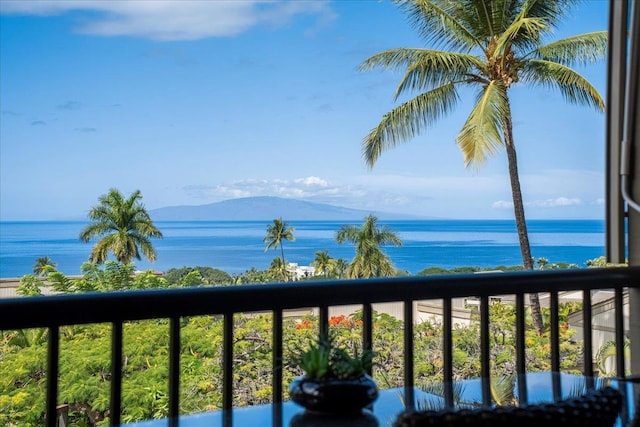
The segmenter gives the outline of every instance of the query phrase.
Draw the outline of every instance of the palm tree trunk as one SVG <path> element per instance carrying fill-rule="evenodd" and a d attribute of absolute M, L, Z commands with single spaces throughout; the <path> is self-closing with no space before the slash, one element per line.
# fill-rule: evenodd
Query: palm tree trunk
<path fill-rule="evenodd" d="M 523 202 L 519 179 L 516 151 L 513 139 L 513 135 L 510 106 L 507 101 L 507 111 L 503 119 L 503 127 L 506 149 L 508 160 L 508 164 L 515 218 L 523 263 L 525 270 L 533 270 L 533 262 L 528 235 Z M 534 326 L 539 335 L 543 333 L 543 323 L 538 294 L 532 292 L 529 296 Z"/>
<path fill-rule="evenodd" d="M 286 283 L 287 279 L 287 273 L 284 255 L 284 251 L 282 241 L 280 241 L 281 252 L 283 271 L 283 279 Z"/>

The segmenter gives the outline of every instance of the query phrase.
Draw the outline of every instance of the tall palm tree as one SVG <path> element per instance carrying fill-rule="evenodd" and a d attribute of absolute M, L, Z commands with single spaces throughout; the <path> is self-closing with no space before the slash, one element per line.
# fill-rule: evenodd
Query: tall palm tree
<path fill-rule="evenodd" d="M 336 239 L 339 244 L 346 242 L 354 243 L 356 246 L 356 252 L 355 256 L 347 268 L 346 273 L 346 277 L 353 278 L 386 277 L 395 275 L 395 269 L 386 254 L 382 251 L 381 246 L 388 244 L 399 246 L 403 245 L 401 239 L 387 226 L 378 227 L 378 218 L 373 215 L 368 215 L 365 219 L 363 226 L 349 225 L 343 226 L 336 234 Z"/>
<path fill-rule="evenodd" d="M 138 189 L 125 199 L 118 189 L 110 189 L 106 195 L 102 195 L 99 199 L 100 204 L 92 208 L 88 215 L 92 222 L 80 233 L 80 240 L 87 242 L 94 238 L 102 238 L 94 245 L 88 261 L 97 264 L 105 263 L 109 252 L 112 252 L 118 261 L 123 264 L 129 264 L 133 258 L 141 259 L 140 251 L 150 261 L 155 261 L 157 256 L 149 238 L 162 238 L 162 233 L 156 228 L 144 206 L 140 201 L 143 197 Z"/>
<path fill-rule="evenodd" d="M 558 89 L 567 102 L 604 109 L 604 101 L 593 86 L 570 66 L 577 64 L 587 64 L 604 58 L 607 44 L 606 31 L 583 34 L 544 44 L 541 40 L 553 31 L 578 0 L 395 0 L 427 44 L 446 49 L 416 48 L 401 48 L 386 50 L 367 59 L 360 66 L 363 71 L 378 68 L 404 69 L 405 73 L 395 93 L 396 98 L 414 91 L 419 94 L 388 112 L 363 140 L 363 157 L 372 168 L 382 152 L 417 136 L 455 108 L 460 98 L 460 88 L 475 89 L 476 102 L 456 139 L 467 167 L 477 167 L 502 147 L 506 149 L 515 218 L 524 268 L 530 270 L 533 266 L 518 171 L 508 90 L 519 83 Z M 540 333 L 543 327 L 537 294 L 531 294 L 532 311 L 536 328 Z"/>
<path fill-rule="evenodd" d="M 330 269 L 334 260 L 329 254 L 326 250 L 323 251 L 315 251 L 315 258 L 311 265 L 315 267 L 316 274 L 326 276 Z"/>
<path fill-rule="evenodd" d="M 288 223 L 283 221 L 281 217 L 273 220 L 273 224 L 267 224 L 267 233 L 263 241 L 266 245 L 265 252 L 272 248 L 276 250 L 278 246 L 280 247 L 282 264 L 285 264 L 283 244 L 283 240 L 296 241 L 293 232 L 296 230 L 292 227 L 290 227 Z M 286 280 L 286 274 L 282 278 Z"/>

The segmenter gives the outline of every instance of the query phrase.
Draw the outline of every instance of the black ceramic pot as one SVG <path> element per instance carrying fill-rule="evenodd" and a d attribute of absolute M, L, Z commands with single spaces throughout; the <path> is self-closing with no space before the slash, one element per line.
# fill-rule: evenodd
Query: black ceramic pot
<path fill-rule="evenodd" d="M 326 413 L 352 413 L 361 411 L 361 409 L 374 402 L 378 396 L 378 390 L 376 384 L 370 376 L 366 374 L 357 379 L 347 380 L 332 379 L 328 380 L 309 380 L 304 375 L 297 378 L 290 384 L 289 393 L 292 400 L 310 411 Z"/>

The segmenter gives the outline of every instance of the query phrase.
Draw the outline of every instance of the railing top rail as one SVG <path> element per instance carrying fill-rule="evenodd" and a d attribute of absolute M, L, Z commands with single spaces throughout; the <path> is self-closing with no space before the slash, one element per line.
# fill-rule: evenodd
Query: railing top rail
<path fill-rule="evenodd" d="M 480 296 L 510 295 L 556 291 L 569 291 L 631 287 L 640 287 L 640 267 L 610 268 L 446 275 L 359 280 L 310 281 L 271 284 L 127 291 L 99 293 L 86 293 L 0 299 L 0 330 L 91 323 L 243 312 L 251 312 L 324 306 Z"/>

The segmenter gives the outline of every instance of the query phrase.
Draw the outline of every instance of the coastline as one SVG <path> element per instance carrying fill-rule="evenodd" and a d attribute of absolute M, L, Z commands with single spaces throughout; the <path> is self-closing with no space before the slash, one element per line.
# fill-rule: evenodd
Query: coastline
<path fill-rule="evenodd" d="M 385 251 L 398 269 L 414 274 L 429 267 L 453 268 L 465 266 L 488 267 L 521 265 L 521 258 L 513 220 L 430 220 L 379 221 L 397 232 L 404 242 L 403 247 L 384 247 Z M 265 250 L 263 241 L 267 221 L 158 221 L 157 225 L 166 237 L 152 241 L 159 256 L 157 262 L 135 261 L 136 270 L 156 270 L 165 272 L 171 268 L 207 266 L 219 269 L 231 274 L 240 274 L 253 267 L 260 270 L 266 269 L 277 253 Z M 49 256 L 65 275 L 80 275 L 80 266 L 87 258 L 92 245 L 81 242 L 76 238 L 86 221 L 2 222 L 0 238 L 0 278 L 21 277 L 32 272 L 33 264 L 38 257 Z M 583 268 L 585 261 L 604 255 L 604 220 L 530 220 L 529 225 L 533 257 L 545 257 L 552 263 L 573 263 Z M 285 258 L 290 262 L 308 266 L 313 260 L 317 250 L 328 250 L 331 257 L 351 260 L 354 250 L 353 245 L 338 245 L 334 239 L 335 231 L 347 221 L 308 221 L 289 221 L 295 229 L 296 242 L 285 242 Z"/>

